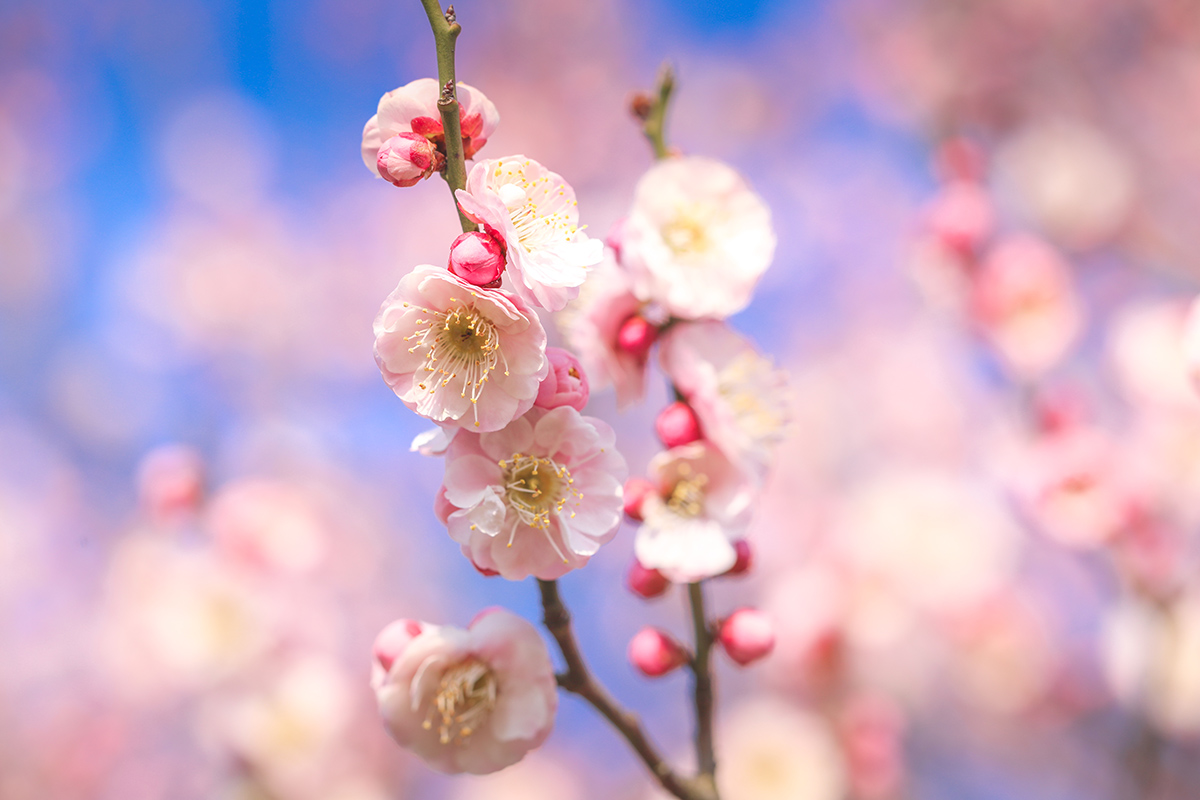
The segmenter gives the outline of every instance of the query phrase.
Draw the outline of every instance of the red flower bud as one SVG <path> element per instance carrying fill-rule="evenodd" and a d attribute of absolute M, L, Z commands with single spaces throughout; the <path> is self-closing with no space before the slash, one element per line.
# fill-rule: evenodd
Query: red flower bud
<path fill-rule="evenodd" d="M 630 642 L 628 650 L 629 661 L 641 672 L 648 677 L 658 677 L 669 673 L 687 662 L 689 655 L 682 645 L 669 635 L 657 629 L 646 627 L 639 631 Z"/>
<path fill-rule="evenodd" d="M 729 656 L 738 664 L 747 665 L 767 656 L 774 649 L 775 639 L 774 627 L 769 617 L 761 611 L 751 608 L 742 608 L 730 615 L 721 625 L 717 638 Z"/>
<path fill-rule="evenodd" d="M 448 268 L 456 276 L 473 285 L 492 288 L 488 285 L 498 281 L 505 267 L 505 246 L 502 240 L 490 232 L 471 231 L 458 236 L 451 245 Z"/>
<path fill-rule="evenodd" d="M 668 406 L 660 413 L 655 422 L 655 430 L 662 443 L 668 448 L 680 446 L 702 439 L 702 434 L 699 422 L 690 406 L 686 402 L 678 401 Z"/>
<path fill-rule="evenodd" d="M 651 599 L 661 596 L 670 587 L 670 581 L 656 569 L 647 568 L 635 559 L 631 564 L 626 577 L 626 586 L 635 594 L 646 599 Z"/>

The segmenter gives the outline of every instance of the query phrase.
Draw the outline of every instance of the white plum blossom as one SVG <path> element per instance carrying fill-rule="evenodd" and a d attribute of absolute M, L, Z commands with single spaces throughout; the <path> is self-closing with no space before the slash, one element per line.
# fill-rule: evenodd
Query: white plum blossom
<path fill-rule="evenodd" d="M 707 441 L 700 441 L 659 453 L 649 464 L 650 479 L 656 490 L 647 495 L 640 508 L 643 522 L 635 541 L 636 558 L 644 567 L 658 570 L 670 580 L 679 583 L 694 582 L 722 574 L 734 566 L 737 556 L 734 542 L 742 538 L 749 521 L 754 493 L 743 472 Z"/>
<path fill-rule="evenodd" d="M 533 624 L 501 608 L 481 612 L 466 630 L 407 620 L 394 621 L 376 639 L 372 683 L 386 728 L 397 743 L 417 754 L 433 768 L 445 773 L 487 774 L 513 765 L 544 741 L 552 729 L 557 708 L 557 684 L 547 648 Z"/>
<path fill-rule="evenodd" d="M 530 575 L 549 581 L 583 565 L 617 532 L 623 507 L 623 482 L 627 473 L 625 461 L 616 448 L 614 431 L 601 420 L 583 416 L 569 405 L 547 411 L 537 407 L 499 432 L 476 434 L 462 430 L 448 449 L 444 483 L 437 509 L 450 534 L 478 569 L 518 581 Z"/>
<path fill-rule="evenodd" d="M 483 431 L 499 430 L 533 406 L 541 382 L 550 367 L 545 355 L 546 334 L 537 316 L 517 298 L 500 291 L 484 290 L 466 283 L 445 269 L 423 264 L 405 277 L 383 304 L 374 324 L 376 358 L 386 382 L 409 408 L 444 427 L 455 425 Z"/>
<path fill-rule="evenodd" d="M 459 204 L 467 216 L 504 240 L 507 250 L 507 266 L 511 274 L 509 288 L 528 303 L 552 311 L 560 310 L 577 295 L 588 274 L 588 269 L 601 261 L 603 254 L 603 242 L 588 238 L 580 229 L 574 190 L 560 176 L 533 160 L 518 155 L 478 162 L 469 173 L 465 190 L 456 191 Z"/>
<path fill-rule="evenodd" d="M 699 419 L 704 437 L 721 449 L 729 459 L 743 468 L 756 482 L 764 479 L 775 449 L 782 439 L 788 414 L 788 401 L 785 375 L 755 349 L 752 343 L 720 321 L 676 324 L 661 340 L 659 355 L 664 370 Z"/>
<path fill-rule="evenodd" d="M 720 162 L 699 156 L 665 159 L 650 169 L 637 184 L 633 206 L 622 231 L 621 261 L 632 277 L 634 293 L 642 300 L 658 302 L 674 316 L 683 319 L 724 318 L 747 307 L 757 282 L 773 258 L 776 239 L 767 205 L 735 170 Z"/>
<path fill-rule="evenodd" d="M 379 151 L 388 140 L 397 135 L 415 133 L 424 136 L 436 146 L 441 155 L 445 155 L 443 124 L 437 105 L 440 94 L 440 86 L 437 80 L 430 78 L 420 78 L 389 92 L 380 99 L 376 115 L 370 118 L 363 131 L 362 156 L 364 163 L 371 172 L 381 177 L 378 167 Z M 499 112 L 481 91 L 460 82 L 457 87 L 464 155 L 470 160 L 494 132 L 499 122 Z"/>

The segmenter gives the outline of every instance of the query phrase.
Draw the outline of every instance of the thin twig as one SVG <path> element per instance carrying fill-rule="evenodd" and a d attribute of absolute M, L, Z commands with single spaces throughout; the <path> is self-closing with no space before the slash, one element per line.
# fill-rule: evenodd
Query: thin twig
<path fill-rule="evenodd" d="M 665 790 L 681 800 L 718 800 L 715 792 L 710 789 L 711 782 L 684 778 L 673 771 L 649 740 L 636 715 L 622 708 L 592 676 L 584 660 L 574 636 L 569 613 L 561 599 L 556 581 L 539 581 L 545 626 L 555 640 L 566 664 L 566 671 L 558 676 L 559 687 L 581 697 L 603 715 L 626 740 Z"/>
<path fill-rule="evenodd" d="M 465 161 L 462 140 L 460 111 L 456 93 L 455 56 L 456 40 L 461 31 L 452 5 L 444 13 L 439 0 L 421 0 L 428 17 L 435 41 L 438 67 L 438 79 L 441 90 L 438 107 L 442 121 L 446 162 L 442 175 L 449 187 L 453 196 L 457 189 L 464 189 L 466 178 Z M 462 211 L 454 199 L 463 232 L 476 230 L 476 225 Z"/>
<path fill-rule="evenodd" d="M 666 143 L 665 128 L 667 108 L 674 86 L 674 73 L 668 62 L 660 68 L 656 93 L 652 98 L 642 95 L 635 99 L 634 112 L 642 121 L 642 130 L 650 143 L 656 159 L 665 159 L 670 153 Z"/>
<path fill-rule="evenodd" d="M 693 689 L 696 718 L 695 744 L 700 776 L 715 791 L 715 777 L 716 765 L 713 736 L 713 709 L 714 703 L 712 671 L 710 658 L 713 641 L 713 636 L 707 620 L 702 582 L 688 584 L 688 593 L 694 633 L 694 656 L 691 662 L 693 677 Z"/>

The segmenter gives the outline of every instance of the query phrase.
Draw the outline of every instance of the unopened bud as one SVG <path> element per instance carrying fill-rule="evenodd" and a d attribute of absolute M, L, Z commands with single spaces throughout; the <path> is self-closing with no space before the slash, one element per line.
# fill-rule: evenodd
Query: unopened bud
<path fill-rule="evenodd" d="M 648 677 L 657 677 L 667 674 L 686 663 L 689 657 L 688 653 L 681 644 L 668 634 L 655 628 L 646 627 L 639 631 L 630 642 L 628 650 L 629 661 L 641 672 Z"/>
<path fill-rule="evenodd" d="M 198 510 L 204 498 L 204 466 L 200 455 L 191 448 L 181 445 L 167 445 L 152 451 L 143 458 L 138 471 L 139 492 L 143 504 L 151 517 L 157 522 L 167 522 L 179 519 Z"/>
<path fill-rule="evenodd" d="M 474 285 L 489 288 L 498 281 L 505 267 L 505 246 L 502 240 L 490 232 L 471 231 L 458 236 L 451 245 L 448 268 L 454 274 L 465 281 Z"/>
<path fill-rule="evenodd" d="M 627 480 L 624 485 L 624 513 L 635 521 L 642 521 L 642 505 L 648 496 L 656 491 L 654 484 L 645 478 L 635 477 Z"/>
<path fill-rule="evenodd" d="M 644 357 L 648 352 L 658 335 L 658 329 L 639 315 L 634 315 L 624 322 L 618 332 L 617 339 L 618 347 L 623 351 L 639 358 Z"/>
<path fill-rule="evenodd" d="M 626 577 L 626 586 L 635 594 L 646 599 L 652 599 L 660 596 L 670 587 L 670 581 L 660 572 L 656 569 L 648 568 L 635 559 L 632 563 Z"/>
<path fill-rule="evenodd" d="M 540 385 L 534 404 L 537 408 L 551 409 L 566 405 L 582 412 L 589 399 L 589 388 L 587 379 L 579 360 L 568 351 L 557 347 L 546 347 L 546 355 L 550 363 L 550 369 Z"/>
<path fill-rule="evenodd" d="M 686 402 L 676 401 L 664 409 L 658 416 L 655 422 L 655 430 L 662 443 L 668 448 L 682 446 L 696 441 L 702 438 L 702 434 L 699 422 L 690 406 Z"/>
<path fill-rule="evenodd" d="M 743 538 L 734 542 L 734 547 L 736 554 L 736 559 L 735 564 L 723 575 L 734 577 L 743 575 L 749 572 L 753 564 L 753 555 L 751 547 L 748 541 Z"/>
<path fill-rule="evenodd" d="M 429 139 L 419 134 L 407 132 L 396 135 L 385 141 L 377 156 L 377 168 L 380 175 L 400 188 L 412 186 L 442 168 L 445 162 L 444 158 Z"/>
<path fill-rule="evenodd" d="M 773 650 L 775 642 L 774 627 L 769 617 L 761 611 L 751 608 L 742 608 L 730 615 L 721 625 L 717 638 L 729 656 L 738 664 L 747 665 L 763 658 Z"/>
<path fill-rule="evenodd" d="M 421 624 L 417 621 L 409 619 L 400 619 L 389 624 L 377 635 L 373 647 L 373 654 L 375 659 L 384 672 L 389 671 L 393 663 L 404 651 L 415 637 L 421 633 L 422 629 Z"/>

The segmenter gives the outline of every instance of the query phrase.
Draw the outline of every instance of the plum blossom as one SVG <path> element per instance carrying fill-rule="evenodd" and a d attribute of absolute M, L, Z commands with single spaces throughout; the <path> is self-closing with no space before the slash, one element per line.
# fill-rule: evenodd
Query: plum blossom
<path fill-rule="evenodd" d="M 417 133 L 402 133 L 389 138 L 379 149 L 376 166 L 378 174 L 399 187 L 409 187 L 430 176 L 434 172 L 439 171 L 445 167 L 445 158 L 427 138 Z"/>
<path fill-rule="evenodd" d="M 776 243 L 768 207 L 735 170 L 720 162 L 702 157 L 683 157 L 660 161 L 643 176 L 636 189 L 634 204 L 622 230 L 621 259 L 632 278 L 633 291 L 640 299 L 657 301 L 672 315 L 683 319 L 724 318 L 746 307 L 757 282 L 772 260 Z"/>
<path fill-rule="evenodd" d="M 649 346 L 630 349 L 622 343 L 621 335 L 630 320 L 643 320 L 641 312 L 645 304 L 634 295 L 628 275 L 616 262 L 611 251 L 605 251 L 604 261 L 591 272 L 578 297 L 558 316 L 557 323 L 571 349 L 578 354 L 594 389 L 601 389 L 611 385 L 615 388 L 619 408 L 625 408 L 642 399 L 645 393 L 645 380 Z"/>
<path fill-rule="evenodd" d="M 552 367 L 541 385 L 534 405 L 540 408 L 550 409 L 565 405 L 571 406 L 581 413 L 589 400 L 589 383 L 581 364 L 571 353 L 561 348 L 549 347 L 546 353 Z"/>
<path fill-rule="evenodd" d="M 466 630 L 401 619 L 384 629 L 376 643 L 372 683 L 386 728 L 398 744 L 413 751 L 435 769 L 445 773 L 489 774 L 516 763 L 545 740 L 552 729 L 557 706 L 557 687 L 547 648 L 532 623 L 502 609 L 490 609 L 479 614 Z"/>
<path fill-rule="evenodd" d="M 635 541 L 635 553 L 638 561 L 646 568 L 659 570 L 671 581 L 679 583 L 693 582 L 722 574 L 735 565 L 738 556 L 733 542 L 742 537 L 749 521 L 753 492 L 743 473 L 718 450 L 705 440 L 659 453 L 649 464 L 650 478 L 657 490 L 645 498 L 640 509 L 643 520 Z"/>
<path fill-rule="evenodd" d="M 624 459 L 615 448 L 615 432 L 603 421 L 582 415 L 569 405 L 547 411 L 536 407 L 498 432 L 476 434 L 462 430 L 448 449 L 444 484 L 437 509 L 451 536 L 478 568 L 495 572 L 510 580 L 520 580 L 530 575 L 548 581 L 586 564 L 590 557 L 616 533 L 623 507 L 622 484 L 627 471 Z"/>
<path fill-rule="evenodd" d="M 532 407 L 539 385 L 550 367 L 545 355 L 546 334 L 536 315 L 517 298 L 499 291 L 480 290 L 443 269 L 423 264 L 405 277 L 383 304 L 374 324 L 376 360 L 387 383 L 409 408 L 443 426 L 456 425 L 484 431 L 497 431 Z"/>
<path fill-rule="evenodd" d="M 439 156 L 444 159 L 445 154 L 443 126 L 437 103 L 440 96 L 440 87 L 437 80 L 430 78 L 420 78 L 387 93 L 380 99 L 376 115 L 372 116 L 363 129 L 362 157 L 367 168 L 376 174 L 386 178 L 379 170 L 379 156 L 385 142 L 398 135 L 412 133 L 423 136 L 435 145 Z M 460 82 L 457 89 L 459 103 L 464 155 L 470 160 L 493 134 L 499 122 L 499 115 L 494 105 L 479 90 Z"/>
<path fill-rule="evenodd" d="M 511 289 L 526 302 L 551 311 L 558 311 L 577 295 L 588 274 L 588 269 L 600 262 L 603 256 L 603 243 L 586 236 L 579 227 L 574 190 L 560 176 L 533 160 L 518 155 L 479 162 L 469 173 L 465 189 L 455 193 L 464 213 L 494 235 L 500 236 L 506 244 L 507 264 L 512 278 Z"/>
<path fill-rule="evenodd" d="M 770 361 L 758 353 L 752 343 L 721 322 L 707 321 L 699 323 L 678 324 L 665 334 L 660 346 L 660 361 L 664 370 L 695 413 L 705 437 L 758 482 L 764 479 L 775 449 L 782 438 L 788 413 L 788 401 L 784 372 L 775 369 Z"/>

